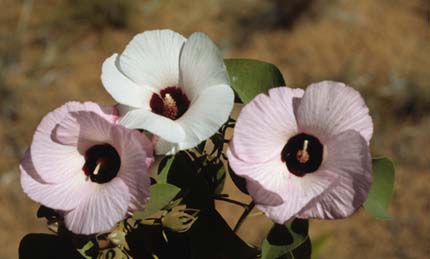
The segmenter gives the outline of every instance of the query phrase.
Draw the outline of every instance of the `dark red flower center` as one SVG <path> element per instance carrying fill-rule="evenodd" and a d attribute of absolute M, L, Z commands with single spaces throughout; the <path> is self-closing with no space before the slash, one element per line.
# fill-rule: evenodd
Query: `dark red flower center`
<path fill-rule="evenodd" d="M 153 112 L 160 115 L 164 116 L 173 120 L 180 118 L 187 110 L 189 108 L 190 102 L 188 98 L 181 88 L 174 86 L 169 86 L 160 91 L 160 94 L 153 94 L 150 101 L 150 106 Z"/>
<path fill-rule="evenodd" d="M 94 182 L 101 183 L 106 183 L 112 180 L 117 175 L 121 165 L 121 160 L 119 155 L 115 148 L 109 144 L 102 144 L 93 146 L 86 151 L 85 156 L 85 163 L 82 169 L 87 176 Z"/>
<path fill-rule="evenodd" d="M 286 163 L 288 170 L 295 175 L 301 177 L 309 173 L 316 171 L 322 163 L 323 155 L 323 146 L 319 140 L 315 137 L 304 133 L 301 133 L 290 138 L 287 143 L 284 147 L 281 153 L 281 157 L 282 161 Z"/>

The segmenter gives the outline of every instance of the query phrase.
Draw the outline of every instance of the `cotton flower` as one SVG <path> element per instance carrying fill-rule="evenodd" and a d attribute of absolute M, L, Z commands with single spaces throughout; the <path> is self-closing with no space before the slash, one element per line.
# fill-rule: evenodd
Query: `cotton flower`
<path fill-rule="evenodd" d="M 229 162 L 235 173 L 246 178 L 248 191 L 259 209 L 276 222 L 282 224 L 294 217 L 332 219 L 348 217 L 365 202 L 372 181 L 371 168 L 371 159 L 368 147 L 373 131 L 373 124 L 366 105 L 358 92 L 342 83 L 325 81 L 309 85 L 305 91 L 283 87 L 271 89 L 268 96 L 261 94 L 243 108 L 239 116 L 228 152 Z"/>
<path fill-rule="evenodd" d="M 131 130 L 117 124 L 118 116 L 116 109 L 112 107 L 101 107 L 94 103 L 69 102 L 45 116 L 40 123 L 35 132 L 32 143 L 20 165 L 21 177 L 21 184 L 24 191 L 31 199 L 53 209 L 58 210 L 64 217 L 65 226 L 74 233 L 81 234 L 91 234 L 109 230 L 129 212 L 143 208 L 148 201 L 150 180 L 148 173 L 148 167 L 152 159 L 152 147 L 150 141 L 136 130 Z"/>
<path fill-rule="evenodd" d="M 105 88 L 116 101 L 123 105 L 120 110 L 121 116 L 120 123 L 127 127 L 147 130 L 157 136 L 156 150 L 157 154 L 172 154 L 178 151 L 194 147 L 214 134 L 228 118 L 233 106 L 234 94 L 229 84 L 229 80 L 221 53 L 211 40 L 204 33 L 194 33 L 187 39 L 181 35 L 170 30 L 153 30 L 136 35 L 127 46 L 122 54 L 114 54 L 105 61 L 102 67 L 102 81 Z"/>

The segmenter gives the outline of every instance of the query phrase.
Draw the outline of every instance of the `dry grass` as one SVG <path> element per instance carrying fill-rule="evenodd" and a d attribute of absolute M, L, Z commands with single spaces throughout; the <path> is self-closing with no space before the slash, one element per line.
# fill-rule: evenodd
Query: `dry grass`
<path fill-rule="evenodd" d="M 398 167 L 395 199 L 391 210 L 396 220 L 389 222 L 376 221 L 362 211 L 350 219 L 334 222 L 314 222 L 312 228 L 312 236 L 330 232 L 329 240 L 320 258 L 424 258 L 429 252 L 430 236 L 428 232 L 430 165 L 430 145 L 426 144 L 430 135 L 430 54 L 428 14 L 428 1 L 424 0 L 360 0 L 320 0 L 308 1 L 310 6 L 302 6 L 296 1 L 272 0 L 268 1 L 240 0 L 175 1 L 171 0 L 121 1 L 117 0 L 101 1 L 60 1 L 2 0 L 3 11 L 0 16 L 0 141 L 0 227 L 3 233 L 0 237 L 0 258 L 15 258 L 19 239 L 27 232 L 44 230 L 43 224 L 34 217 L 37 205 L 26 198 L 20 189 L 17 165 L 23 152 L 30 142 L 33 131 L 44 114 L 68 100 L 91 100 L 107 104 L 114 102 L 100 85 L 100 66 L 104 59 L 114 52 L 120 52 L 133 35 L 144 30 L 158 28 L 170 28 L 187 35 L 195 31 L 204 31 L 223 48 L 227 57 L 257 58 L 279 65 L 288 86 L 303 87 L 312 82 L 324 79 L 334 79 L 348 82 L 364 94 L 375 122 L 375 137 L 372 144 L 374 154 L 388 154 L 396 160 Z M 243 234 L 255 242 L 259 237 L 252 223 L 244 225 Z M 222 208 L 231 224 L 239 212 Z"/>

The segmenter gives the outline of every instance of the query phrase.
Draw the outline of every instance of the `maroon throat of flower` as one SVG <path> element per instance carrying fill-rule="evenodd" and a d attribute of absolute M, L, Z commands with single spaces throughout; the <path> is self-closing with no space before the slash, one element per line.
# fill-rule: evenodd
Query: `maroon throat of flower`
<path fill-rule="evenodd" d="M 89 180 L 93 182 L 100 183 L 106 183 L 110 181 L 117 176 L 119 170 L 121 165 L 121 160 L 119 155 L 115 148 L 109 144 L 102 144 L 98 145 L 95 145 L 88 149 L 85 154 L 85 163 L 82 169 Z"/>
<path fill-rule="evenodd" d="M 153 112 L 160 115 L 164 116 L 173 120 L 180 118 L 187 110 L 189 108 L 190 102 L 188 98 L 181 88 L 174 86 L 169 86 L 160 91 L 160 94 L 153 94 L 150 101 L 150 106 Z"/>
<path fill-rule="evenodd" d="M 300 133 L 290 138 L 287 143 L 284 147 L 281 153 L 281 157 L 282 161 L 286 163 L 288 170 L 295 175 L 301 177 L 309 173 L 313 173 L 318 169 L 322 162 L 323 156 L 323 146 L 319 140 L 315 137 L 304 133 Z"/>

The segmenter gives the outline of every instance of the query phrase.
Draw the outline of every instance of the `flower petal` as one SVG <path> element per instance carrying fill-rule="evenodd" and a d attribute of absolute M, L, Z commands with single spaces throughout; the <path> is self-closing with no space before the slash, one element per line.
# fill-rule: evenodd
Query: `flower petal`
<path fill-rule="evenodd" d="M 273 159 L 265 162 L 259 163 L 255 163 L 244 161 L 239 158 L 235 154 L 235 149 L 230 147 L 227 151 L 228 160 L 230 165 L 236 174 L 245 178 L 253 181 L 259 184 L 263 188 L 272 192 L 276 193 L 284 199 L 289 195 L 289 192 L 295 189 L 293 182 L 295 182 L 295 176 L 289 173 L 285 164 L 279 159 Z"/>
<path fill-rule="evenodd" d="M 86 199 L 80 202 L 79 206 L 72 210 L 67 212 L 64 217 L 66 227 L 74 233 L 87 235 L 101 232 L 109 230 L 119 221 L 123 219 L 126 215 L 130 199 L 129 191 L 127 186 L 119 176 L 109 182 L 104 184 L 92 184 L 91 193 L 86 198 Z"/>
<path fill-rule="evenodd" d="M 369 115 L 369 111 L 363 99 L 357 91 L 350 87 L 342 83 L 327 81 L 312 84 L 307 88 L 298 108 L 297 115 L 297 119 L 299 130 L 318 137 L 322 142 L 326 142 L 329 138 L 349 129 L 358 131 L 366 140 L 369 144 L 373 131 L 373 125 L 371 117 Z"/>
<path fill-rule="evenodd" d="M 55 130 L 53 138 L 61 144 L 68 145 L 78 146 L 83 153 L 91 146 L 102 143 L 111 143 L 111 129 L 114 124 L 110 123 L 96 113 L 88 111 L 77 111 L 68 113 Z"/>
<path fill-rule="evenodd" d="M 287 167 L 280 159 L 274 159 L 268 162 L 258 163 L 246 162 L 239 159 L 234 155 L 234 149 L 230 148 L 227 152 L 230 165 L 235 173 L 247 179 L 247 189 L 260 210 L 277 223 L 282 224 L 290 219 L 312 200 L 333 187 L 333 183 L 337 181 L 337 176 L 326 171 L 320 170 L 302 177 L 298 177 L 288 172 Z M 278 197 L 282 198 L 281 202 Z"/>
<path fill-rule="evenodd" d="M 321 166 L 322 170 L 326 170 L 339 177 L 339 179 L 335 186 L 319 197 L 310 202 L 298 215 L 298 217 L 307 218 L 311 218 L 334 219 L 347 217 L 357 210 L 366 201 L 372 180 L 371 169 L 371 158 L 366 141 L 357 131 L 349 130 L 338 135 L 327 143 L 327 157 Z"/>
<path fill-rule="evenodd" d="M 119 122 L 123 125 L 128 128 L 140 129 L 144 129 L 170 142 L 176 143 L 184 140 L 185 136 L 185 133 L 181 126 L 177 122 L 163 116 L 158 115 L 149 111 L 142 109 L 135 109 L 130 111 L 129 111 L 121 118 Z"/>
<path fill-rule="evenodd" d="M 115 54 L 105 60 L 102 66 L 102 73 L 101 78 L 103 85 L 106 90 L 113 98 L 116 102 L 138 108 L 149 108 L 149 103 L 152 96 L 153 92 L 150 88 L 139 85 L 134 82 L 123 73 L 118 66 L 118 56 L 119 55 Z"/>
<path fill-rule="evenodd" d="M 156 137 L 154 138 L 155 146 L 155 153 L 158 155 L 171 155 L 175 154 L 180 151 L 178 143 L 172 143 L 158 137 Z"/>
<path fill-rule="evenodd" d="M 128 187 L 130 195 L 130 209 L 131 211 L 144 208 L 145 205 L 149 199 L 150 178 L 148 171 L 149 166 L 148 163 L 148 159 L 153 160 L 152 151 L 152 143 L 142 134 L 136 130 L 129 130 L 119 125 L 114 128 L 112 133 L 113 145 L 120 155 L 121 159 L 121 166 L 118 175 Z"/>
<path fill-rule="evenodd" d="M 264 188 L 259 184 L 257 182 L 247 178 L 246 183 L 246 187 L 249 193 L 256 204 L 273 206 L 277 206 L 283 204 L 283 200 L 282 199 L 279 195 Z"/>
<path fill-rule="evenodd" d="M 216 85 L 229 85 L 229 79 L 224 62 L 223 55 L 217 47 L 205 34 L 197 32 L 192 34 L 188 39 L 184 46 L 180 56 L 180 85 L 184 87 L 186 92 L 191 98 L 191 100 L 196 97 L 204 88 Z"/>
<path fill-rule="evenodd" d="M 89 102 L 82 103 L 78 102 L 69 102 L 47 114 L 42 120 L 38 126 L 34 135 L 30 150 L 30 155 L 33 167 L 44 183 L 59 183 L 71 177 L 82 168 L 84 162 L 84 158 L 78 151 L 77 147 L 61 144 L 54 137 L 56 129 L 62 120 L 71 112 L 75 112 L 83 110 L 90 110 L 107 120 L 113 123 L 117 120 L 118 116 L 116 109 L 112 107 L 102 107 L 97 104 Z"/>
<path fill-rule="evenodd" d="M 296 179 L 295 188 L 290 190 L 290 195 L 282 204 L 278 205 L 260 203 L 256 203 L 256 207 L 274 221 L 279 224 L 283 224 L 296 216 L 296 214 L 303 210 L 304 207 L 311 202 L 318 199 L 322 195 L 327 192 L 329 192 L 338 181 L 338 178 L 328 172 L 320 171 L 314 172 L 316 173 L 306 175 L 300 179 Z M 265 193 L 259 186 L 259 196 L 267 195 L 267 189 Z M 252 189 L 249 189 L 253 199 L 256 194 L 252 192 Z M 284 187 L 288 189 L 292 187 Z"/>
<path fill-rule="evenodd" d="M 154 30 L 144 32 L 135 36 L 129 43 L 119 58 L 119 66 L 125 75 L 136 83 L 141 86 L 150 87 L 156 92 L 168 86 L 178 86 L 179 80 L 179 58 L 182 47 L 186 39 L 182 35 L 170 30 Z"/>
<path fill-rule="evenodd" d="M 62 145 L 54 142 L 49 138 L 38 136 L 35 133 L 30 150 L 32 162 L 39 176 L 47 183 L 59 183 L 71 178 L 81 169 L 84 164 L 84 158 L 78 151 L 76 147 Z"/>
<path fill-rule="evenodd" d="M 22 188 L 25 193 L 33 200 L 53 209 L 64 210 L 70 210 L 75 208 L 79 205 L 81 198 L 86 196 L 89 190 L 88 186 L 91 182 L 86 181 L 84 172 L 79 171 L 66 181 L 56 184 L 45 184 L 32 177 L 30 173 L 26 171 L 24 167 L 20 166 L 21 173 L 20 178 Z"/>
<path fill-rule="evenodd" d="M 179 149 L 183 150 L 194 147 L 210 137 L 217 132 L 217 130 L 227 121 L 233 107 L 234 99 L 234 93 L 230 86 L 226 85 L 217 85 L 205 89 L 191 104 L 186 113 L 177 120 L 177 123 L 185 130 L 185 139 L 179 142 Z"/>
<path fill-rule="evenodd" d="M 301 97 L 304 91 L 300 89 L 292 89 L 285 87 L 280 87 L 269 90 L 269 96 L 262 94 L 257 96 L 243 108 L 239 116 L 234 130 L 234 134 L 231 142 L 234 147 L 236 155 L 242 160 L 252 162 L 262 162 L 267 161 L 276 157 L 280 159 L 282 149 L 290 137 L 297 133 L 297 127 L 293 107 L 293 99 Z"/>

